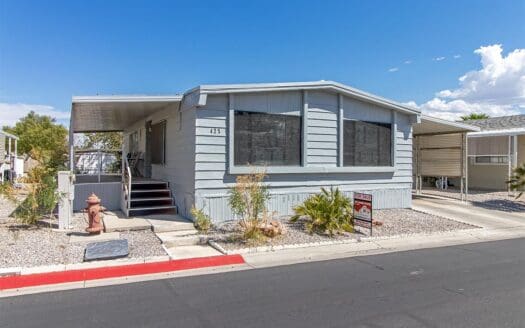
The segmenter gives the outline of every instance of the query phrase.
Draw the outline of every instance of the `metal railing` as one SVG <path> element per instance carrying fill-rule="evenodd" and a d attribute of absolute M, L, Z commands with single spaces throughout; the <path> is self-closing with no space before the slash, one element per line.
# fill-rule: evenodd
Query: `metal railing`
<path fill-rule="evenodd" d="M 129 162 L 127 157 L 123 157 L 123 161 L 122 180 L 124 195 L 126 203 L 126 209 L 130 209 L 131 195 L 131 190 L 132 178 L 131 169 L 129 165 Z"/>
<path fill-rule="evenodd" d="M 122 172 L 121 168 L 122 164 L 120 159 L 122 155 L 121 150 L 99 150 L 96 149 L 92 150 L 75 150 L 75 156 L 74 173 L 80 178 L 79 180 L 86 182 L 118 182 L 118 177 Z"/>

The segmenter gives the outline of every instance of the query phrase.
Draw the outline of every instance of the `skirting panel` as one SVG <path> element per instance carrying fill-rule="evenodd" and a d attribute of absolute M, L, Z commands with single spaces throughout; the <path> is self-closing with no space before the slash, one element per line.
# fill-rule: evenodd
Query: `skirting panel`
<path fill-rule="evenodd" d="M 407 208 L 411 208 L 411 188 L 401 188 L 397 189 L 357 190 L 357 192 L 371 193 L 373 196 L 373 201 L 374 209 Z M 197 203 L 212 219 L 215 222 L 221 222 L 235 219 L 231 213 L 228 203 L 228 195 L 211 195 L 207 196 L 196 196 Z M 269 210 L 277 212 L 277 215 L 289 215 L 293 214 L 293 207 L 299 204 L 314 193 L 303 192 L 305 191 L 297 192 L 292 191 L 286 192 L 280 191 L 278 192 L 271 192 L 271 197 L 268 203 Z M 342 191 L 347 196 L 352 199 L 354 191 Z"/>
<path fill-rule="evenodd" d="M 108 210 L 120 210 L 121 206 L 120 204 L 121 194 L 121 182 L 113 182 L 109 183 L 90 183 L 74 184 L 75 194 L 73 204 L 73 211 L 80 211 L 86 207 L 86 202 L 87 198 L 91 193 L 95 193 L 101 200 L 101 205 L 104 206 Z"/>

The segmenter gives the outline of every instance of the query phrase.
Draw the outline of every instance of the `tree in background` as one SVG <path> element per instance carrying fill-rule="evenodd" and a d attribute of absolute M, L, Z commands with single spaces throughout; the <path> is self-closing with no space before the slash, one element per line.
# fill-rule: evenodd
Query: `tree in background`
<path fill-rule="evenodd" d="M 112 150 L 121 150 L 122 144 L 122 132 L 98 132 L 96 133 L 87 133 L 83 134 L 80 140 L 79 147 L 81 149 L 89 149 Z"/>
<path fill-rule="evenodd" d="M 485 119 L 490 118 L 490 116 L 484 113 L 472 113 L 468 115 L 461 116 L 462 121 L 473 120 Z"/>
<path fill-rule="evenodd" d="M 67 141 L 68 131 L 64 126 L 57 123 L 55 119 L 49 116 L 39 115 L 32 111 L 17 122 L 14 127 L 4 126 L 3 130 L 19 137 L 18 144 L 18 153 L 27 155 L 36 160 L 46 167 L 55 171 L 64 166 L 67 159 Z"/>

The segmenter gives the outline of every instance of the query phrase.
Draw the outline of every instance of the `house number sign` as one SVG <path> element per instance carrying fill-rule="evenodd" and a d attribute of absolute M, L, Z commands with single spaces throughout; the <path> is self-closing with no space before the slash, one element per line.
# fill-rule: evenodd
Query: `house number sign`
<path fill-rule="evenodd" d="M 220 128 L 210 128 L 210 134 L 215 135 L 221 135 L 222 133 L 222 129 Z"/>

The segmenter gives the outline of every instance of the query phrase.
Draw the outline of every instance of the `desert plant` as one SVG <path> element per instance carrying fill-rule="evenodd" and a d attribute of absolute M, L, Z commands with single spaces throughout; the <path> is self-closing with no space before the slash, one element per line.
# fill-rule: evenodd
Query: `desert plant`
<path fill-rule="evenodd" d="M 510 179 L 507 182 L 511 190 L 518 191 L 520 191 L 519 192 L 516 198 L 520 198 L 523 194 L 525 187 L 525 163 L 521 163 L 523 164 L 514 169 L 513 174 Z"/>
<path fill-rule="evenodd" d="M 254 170 L 251 174 L 237 176 L 236 183 L 229 191 L 229 204 L 233 213 L 240 218 L 240 225 L 243 232 L 243 239 L 248 240 L 259 240 L 265 238 L 259 227 L 267 215 L 263 214 L 267 212 L 267 202 L 269 198 L 268 186 L 263 182 L 266 175 L 264 171 L 258 172 Z"/>
<path fill-rule="evenodd" d="M 53 212 L 59 199 L 59 193 L 57 190 L 57 183 L 54 174 L 56 170 L 40 165 L 31 170 L 28 175 L 24 180 L 29 191 L 27 197 L 22 201 L 14 212 L 14 216 L 23 223 L 28 224 L 35 224 L 39 218 L 45 215 L 53 216 Z"/>
<path fill-rule="evenodd" d="M 196 229 L 206 234 L 211 227 L 212 226 L 210 217 L 204 213 L 202 209 L 198 209 L 194 205 L 191 210 L 191 213 L 194 218 L 194 225 Z"/>
<path fill-rule="evenodd" d="M 16 203 L 16 194 L 15 190 L 10 182 L 2 182 L 4 183 L 0 183 L 0 195 L 2 196 L 6 199 L 14 203 L 15 201 Z"/>
<path fill-rule="evenodd" d="M 321 192 L 311 196 L 305 200 L 302 204 L 294 207 L 295 215 L 290 218 L 291 222 L 295 222 L 304 217 L 306 221 L 305 228 L 309 233 L 326 233 L 332 236 L 337 233 L 345 232 L 353 232 L 352 211 L 352 204 L 350 199 L 342 194 L 338 188 L 331 188 L 328 192 L 325 188 L 321 188 Z"/>

